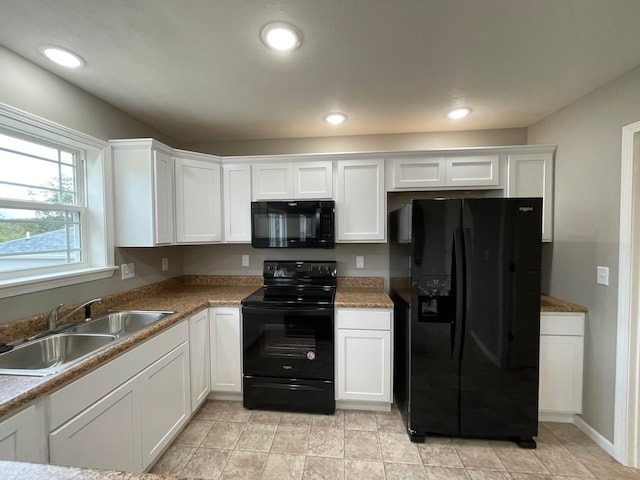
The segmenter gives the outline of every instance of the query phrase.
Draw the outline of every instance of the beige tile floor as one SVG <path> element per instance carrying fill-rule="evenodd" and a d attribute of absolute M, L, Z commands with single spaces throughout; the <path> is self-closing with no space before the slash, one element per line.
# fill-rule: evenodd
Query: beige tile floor
<path fill-rule="evenodd" d="M 573 480 L 587 478 L 613 480 L 640 479 L 640 471 L 623 467 L 571 424 L 540 423 L 537 450 L 523 450 L 511 442 L 429 437 L 424 444 L 411 443 L 406 435 L 398 410 L 387 413 L 340 410 L 331 416 L 244 410 L 240 402 L 207 401 L 151 471 L 158 474 L 183 478 L 245 480 L 331 479 L 446 480 Z"/>

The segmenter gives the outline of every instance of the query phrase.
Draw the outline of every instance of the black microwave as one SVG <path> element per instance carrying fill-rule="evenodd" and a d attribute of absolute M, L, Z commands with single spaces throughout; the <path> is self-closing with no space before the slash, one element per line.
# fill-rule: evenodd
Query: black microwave
<path fill-rule="evenodd" d="M 262 201 L 251 203 L 251 219 L 252 247 L 257 248 L 335 248 L 335 201 Z"/>

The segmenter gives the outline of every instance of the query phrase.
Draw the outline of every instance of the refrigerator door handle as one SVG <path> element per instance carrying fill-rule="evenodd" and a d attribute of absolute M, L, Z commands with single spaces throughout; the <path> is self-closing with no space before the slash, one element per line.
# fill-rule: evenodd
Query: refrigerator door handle
<path fill-rule="evenodd" d="M 463 338 L 463 325 L 465 316 L 466 296 L 465 248 L 463 232 L 461 228 L 455 228 L 453 233 L 454 247 L 453 251 L 454 255 L 454 266 L 455 310 L 451 327 L 451 342 L 452 358 L 460 358 L 462 354 Z"/>

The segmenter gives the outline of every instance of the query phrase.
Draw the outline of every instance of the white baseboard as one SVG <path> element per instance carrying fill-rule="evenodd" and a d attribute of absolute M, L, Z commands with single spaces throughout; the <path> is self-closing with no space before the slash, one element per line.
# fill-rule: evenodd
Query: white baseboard
<path fill-rule="evenodd" d="M 364 410 L 385 412 L 389 412 L 391 409 L 391 404 L 384 402 L 369 402 L 363 401 L 341 400 L 336 400 L 336 409 L 355 410 Z"/>
<path fill-rule="evenodd" d="M 608 440 L 587 423 L 579 416 L 575 415 L 573 423 L 599 446 L 609 454 L 613 457 L 615 451 L 614 446 L 612 442 Z"/>
<path fill-rule="evenodd" d="M 566 423 L 575 423 L 574 419 L 576 415 L 571 413 L 544 412 L 539 412 L 538 417 L 539 421 L 549 422 Z"/>
<path fill-rule="evenodd" d="M 210 392 L 207 398 L 210 399 L 221 400 L 238 401 L 242 401 L 243 397 L 242 393 L 237 393 L 215 392 Z"/>
<path fill-rule="evenodd" d="M 543 412 L 539 412 L 539 421 L 565 423 L 572 423 L 606 452 L 615 458 L 614 451 L 615 451 L 613 443 L 608 440 L 587 423 L 579 415 L 566 413 Z"/>

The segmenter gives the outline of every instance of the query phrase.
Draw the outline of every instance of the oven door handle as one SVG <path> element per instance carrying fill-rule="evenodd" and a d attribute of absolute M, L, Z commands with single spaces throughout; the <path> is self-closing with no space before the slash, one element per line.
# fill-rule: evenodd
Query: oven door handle
<path fill-rule="evenodd" d="M 272 307 L 266 306 L 257 307 L 249 306 L 242 306 L 242 313 L 255 313 L 279 311 L 285 311 L 289 312 L 293 311 L 302 313 L 309 312 L 333 312 L 334 308 L 333 306 L 298 306 L 293 305 L 289 306 L 276 306 Z"/>

